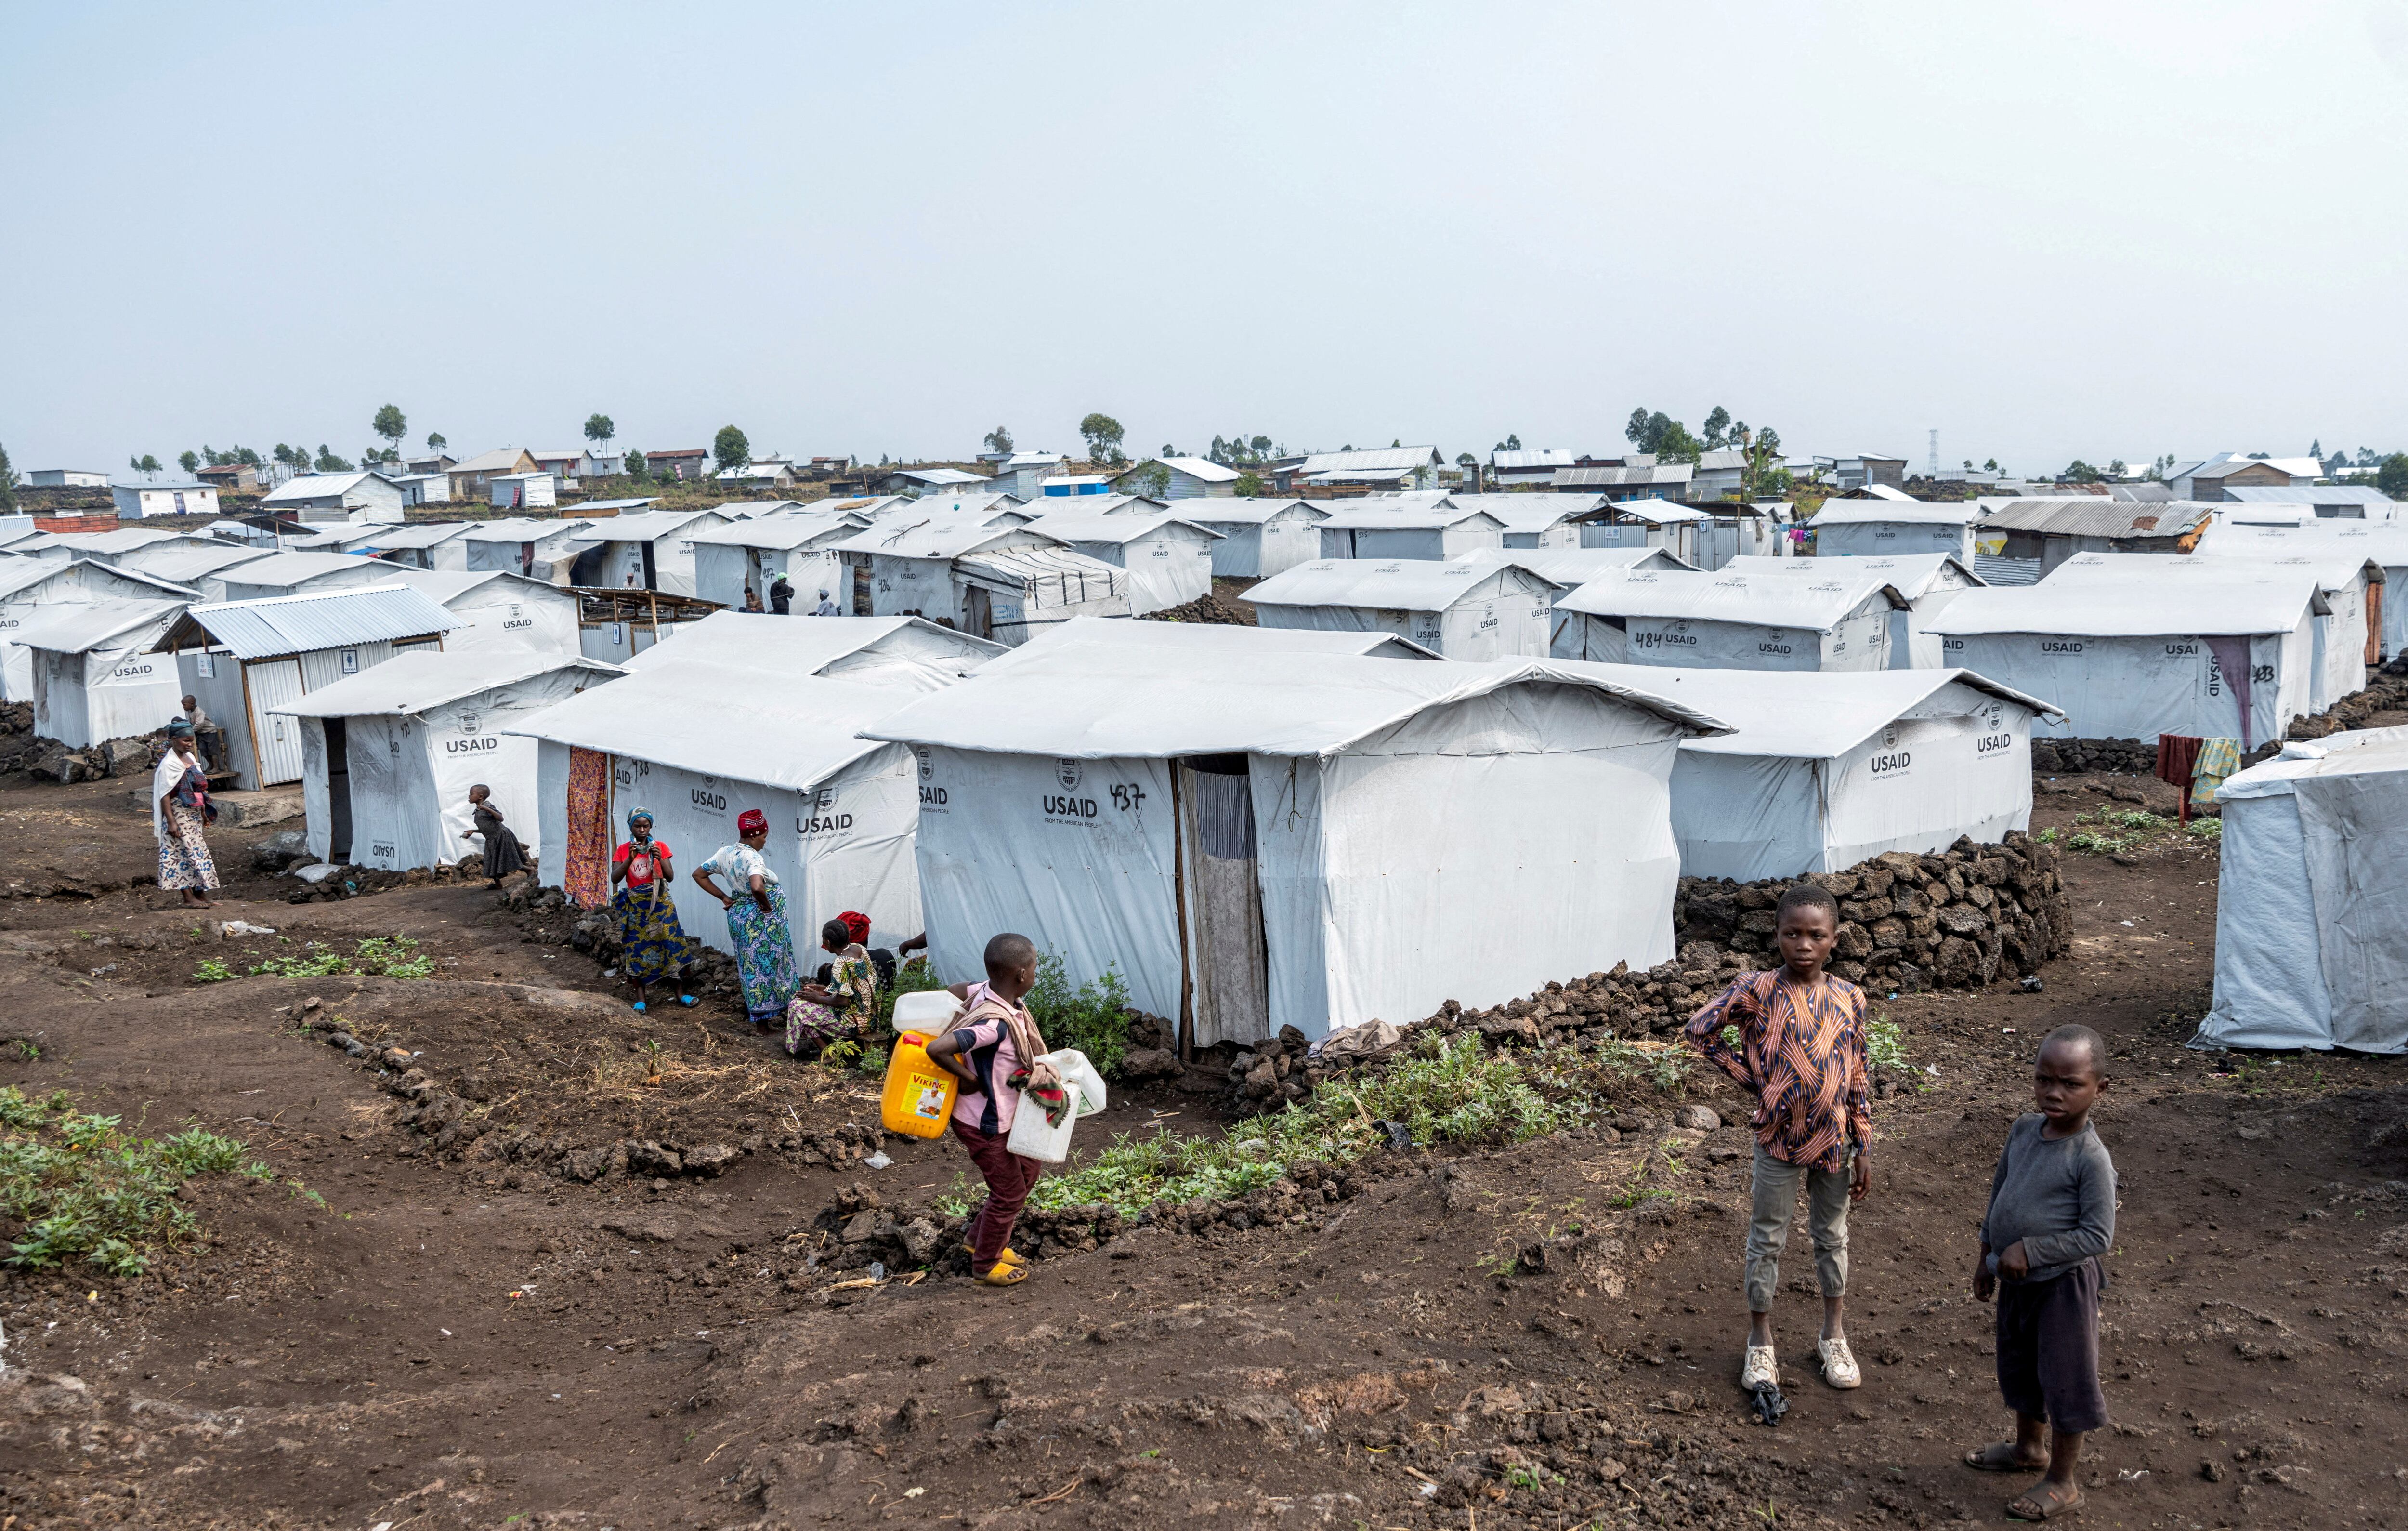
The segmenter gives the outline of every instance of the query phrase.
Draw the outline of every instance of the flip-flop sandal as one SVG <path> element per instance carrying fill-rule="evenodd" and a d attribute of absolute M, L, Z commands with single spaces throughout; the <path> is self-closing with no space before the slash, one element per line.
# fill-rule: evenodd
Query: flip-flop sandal
<path fill-rule="evenodd" d="M 2062 1492 L 2071 1496 L 2061 1499 L 2056 1497 L 2049 1484 L 2044 1480 L 2040 1486 L 2009 1502 L 2003 1510 L 2011 1520 L 2042 1522 L 2071 1514 L 2084 1507 L 2086 1500 L 2080 1490 L 2069 1483 Z M 2024 1512 L 2019 1507 L 2028 1506 L 2030 1512 Z"/>
<path fill-rule="evenodd" d="M 679 1003 L 683 1006 L 691 1007 L 698 1003 L 695 997 L 688 995 L 686 996 L 680 996 Z"/>
<path fill-rule="evenodd" d="M 1025 1258 L 1007 1246 L 997 1256 L 998 1263 L 1007 1263 L 1018 1265 L 1026 1264 Z M 960 1247 L 963 1253 L 976 1259 L 975 1249 L 973 1245 L 966 1243 Z"/>
<path fill-rule="evenodd" d="M 647 1013 L 647 1002 L 638 1001 L 633 1003 L 632 1009 L 638 1013 Z"/>
<path fill-rule="evenodd" d="M 999 1287 L 1015 1285 L 1026 1279 L 1029 1273 L 1025 1267 L 998 1260 L 986 1273 L 974 1276 L 976 1279 L 983 1284 Z"/>
<path fill-rule="evenodd" d="M 2033 1461 L 2017 1459 L 2013 1442 L 1997 1442 L 1966 1453 L 1961 1459 L 1964 1465 L 1976 1470 L 2000 1473 L 2042 1472 L 2048 1464 L 2045 1457 Z"/>

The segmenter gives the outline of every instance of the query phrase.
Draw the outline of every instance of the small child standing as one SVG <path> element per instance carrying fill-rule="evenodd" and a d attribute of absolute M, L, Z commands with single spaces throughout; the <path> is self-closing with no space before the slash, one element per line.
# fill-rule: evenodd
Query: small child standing
<path fill-rule="evenodd" d="M 1796 1215 L 1801 1181 L 1809 1203 L 1811 1234 L 1826 1315 L 1816 1350 L 1825 1380 L 1837 1389 L 1856 1389 L 1862 1381 L 1843 1330 L 1843 1300 L 1848 1272 L 1847 1213 L 1869 1191 L 1870 1096 L 1862 989 L 1825 972 L 1840 925 L 1837 902 L 1823 888 L 1802 884 L 1784 892 L 1776 909 L 1777 937 L 1784 966 L 1743 976 L 1694 1016 L 1684 1038 L 1754 1095 L 1753 1212 L 1745 1247 L 1745 1287 L 1751 1323 L 1739 1385 L 1745 1391 L 1780 1381 L 1770 1315 L 1779 1278 L 1779 1259 Z M 1736 1047 L 1722 1036 L 1726 1027 L 1738 1033 Z"/>
<path fill-rule="evenodd" d="M 1017 1217 L 1043 1171 L 1040 1162 L 1010 1152 L 1007 1145 L 1023 1089 L 1059 1088 L 1058 1075 L 1040 1059 L 1049 1050 L 1023 1000 L 1037 983 L 1038 955 L 1028 937 L 1010 932 L 991 938 L 984 951 L 985 983 L 953 986 L 953 992 L 969 1006 L 954 1029 L 930 1041 L 925 1051 L 930 1061 L 962 1080 L 951 1125 L 987 1183 L 989 1195 L 968 1228 L 974 1276 L 986 1284 L 1008 1287 L 1026 1278 L 1027 1270 L 1008 1243 Z"/>
<path fill-rule="evenodd" d="M 2017 1417 L 2016 1438 L 1968 1452 L 1967 1466 L 2006 1473 L 2046 1468 L 2042 1480 L 2005 1508 L 2012 1519 L 2043 1521 L 2077 1509 L 2084 1497 L 2072 1480 L 2084 1436 L 2108 1423 L 2098 1369 L 2099 1298 L 2107 1282 L 2099 1260 L 2113 1245 L 2117 1178 L 2112 1158 L 2090 1123 L 2090 1111 L 2108 1086 L 2102 1039 L 2088 1027 L 2068 1024 L 2050 1033 L 2038 1050 L 2034 1077 L 2036 1112 L 2014 1121 L 1996 1167 L 1972 1286 L 1977 1300 L 1997 1299 L 1997 1372 L 2002 1397 Z"/>

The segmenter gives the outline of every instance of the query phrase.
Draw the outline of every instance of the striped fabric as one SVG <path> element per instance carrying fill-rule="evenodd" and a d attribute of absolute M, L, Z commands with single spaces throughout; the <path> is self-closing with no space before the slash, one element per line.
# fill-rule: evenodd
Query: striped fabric
<path fill-rule="evenodd" d="M 1848 1141 L 1870 1142 L 1870 1131 L 1863 991 L 1852 983 L 1826 975 L 1812 988 L 1784 980 L 1785 968 L 1777 968 L 1744 975 L 1695 1015 L 1684 1030 L 1684 1040 L 1755 1095 L 1759 1103 L 1751 1124 L 1769 1155 L 1788 1164 L 1834 1171 L 1843 1168 Z M 1736 1029 L 1740 1045 L 1734 1049 L 1722 1034 L 1726 1027 Z"/>

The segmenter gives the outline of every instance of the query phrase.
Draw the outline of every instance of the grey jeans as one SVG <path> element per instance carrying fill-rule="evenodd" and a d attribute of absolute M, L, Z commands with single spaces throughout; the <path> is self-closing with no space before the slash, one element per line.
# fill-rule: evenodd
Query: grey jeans
<path fill-rule="evenodd" d="M 1801 1179 L 1808 1198 L 1811 1234 L 1821 1291 L 1826 1298 L 1844 1296 L 1848 1271 L 1848 1237 L 1849 1181 L 1855 1148 L 1846 1148 L 1842 1169 L 1829 1171 L 1789 1164 L 1771 1157 L 1759 1141 L 1755 1147 L 1753 1165 L 1753 1210 L 1746 1245 L 1745 1285 L 1750 1312 L 1770 1312 L 1779 1281 L 1779 1261 L 1795 1218 Z"/>

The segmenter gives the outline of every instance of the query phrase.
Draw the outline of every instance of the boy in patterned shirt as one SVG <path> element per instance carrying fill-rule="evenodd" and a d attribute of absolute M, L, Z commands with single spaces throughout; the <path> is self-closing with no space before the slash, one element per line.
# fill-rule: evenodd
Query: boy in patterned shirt
<path fill-rule="evenodd" d="M 1862 1378 L 1843 1333 L 1842 1312 L 1847 1273 L 1847 1212 L 1870 1188 L 1868 1150 L 1870 1130 L 1862 989 L 1826 972 L 1840 921 L 1836 900 L 1822 888 L 1801 884 L 1784 894 L 1777 908 L 1777 941 L 1784 965 L 1742 977 L 1698 1013 L 1684 1028 L 1684 1038 L 1754 1096 L 1753 1213 L 1745 1248 L 1745 1287 L 1752 1320 L 1740 1382 L 1743 1390 L 1780 1380 L 1770 1321 L 1780 1260 L 1804 1187 L 1825 1315 L 1817 1350 L 1825 1381 L 1840 1390 L 1859 1387 Z"/>

